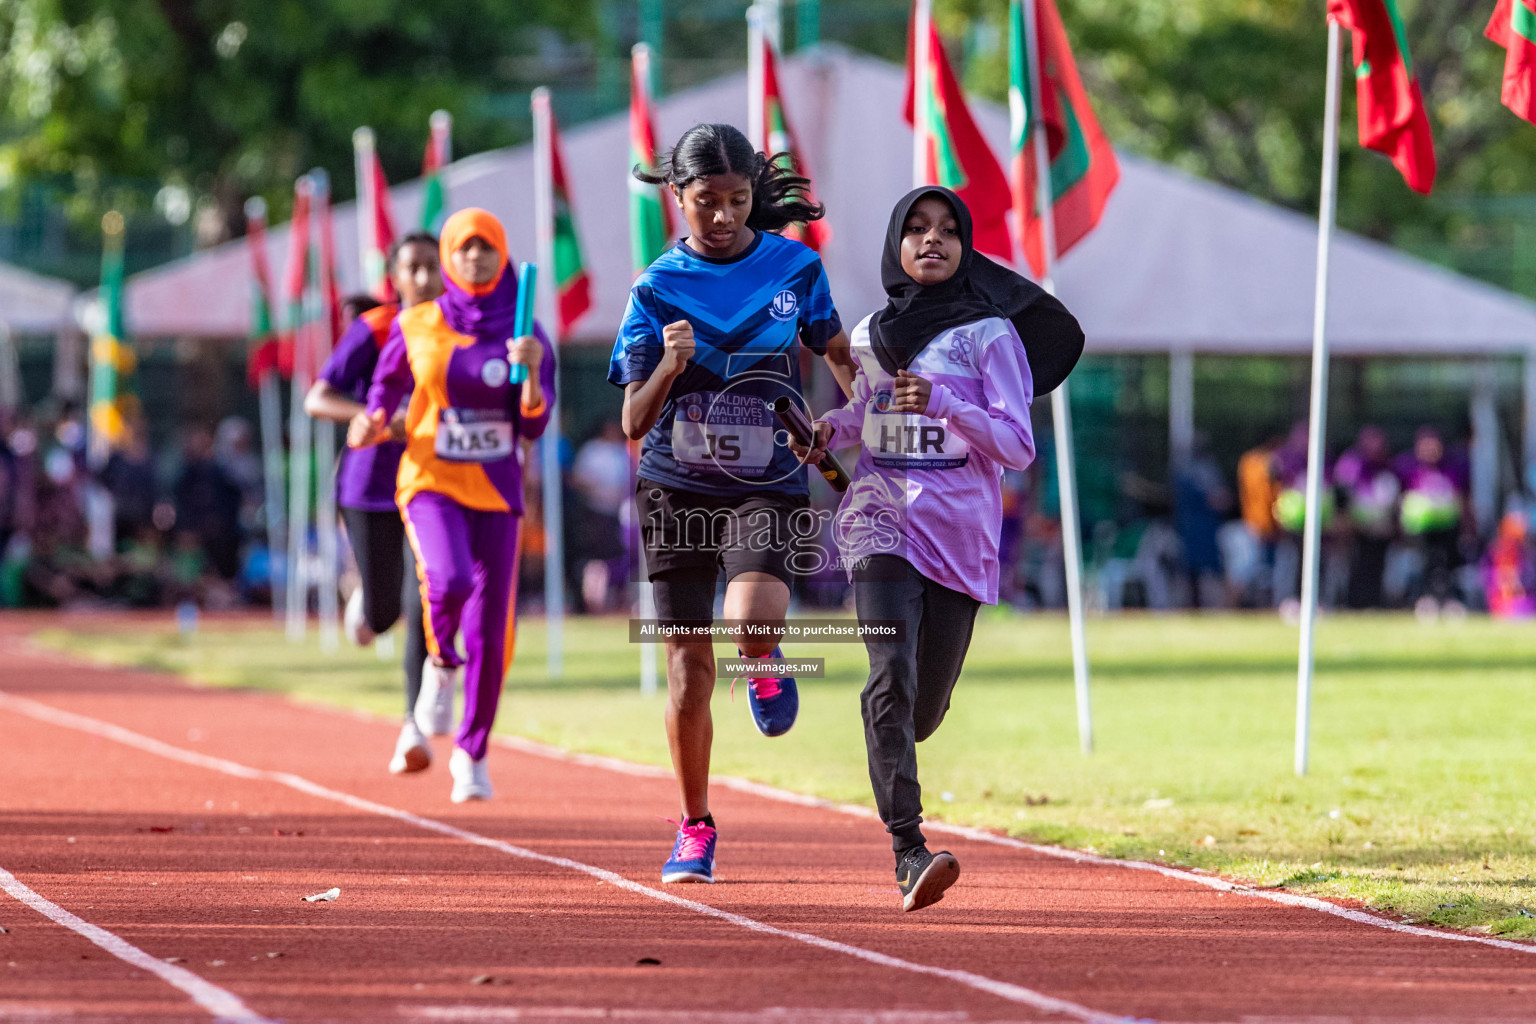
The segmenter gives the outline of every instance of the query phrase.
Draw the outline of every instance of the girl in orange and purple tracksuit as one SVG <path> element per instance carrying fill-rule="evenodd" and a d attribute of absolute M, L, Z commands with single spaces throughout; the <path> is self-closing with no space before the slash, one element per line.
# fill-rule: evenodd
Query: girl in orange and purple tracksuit
<path fill-rule="evenodd" d="M 468 209 L 448 218 L 440 244 L 445 292 L 439 299 L 402 311 L 380 356 L 365 410 L 349 427 L 349 444 L 360 448 L 388 437 L 387 416 L 412 392 L 406 415 L 406 449 L 400 463 L 396 496 L 417 561 L 425 603 L 428 658 L 416 715 L 428 733 L 451 716 L 455 674 L 464 665 L 464 708 L 450 762 L 453 802 L 490 798 L 492 791 L 484 760 L 505 675 L 513 653 L 516 571 L 524 486 L 520 442 L 542 435 L 554 400 L 554 353 L 538 327 L 533 336 L 513 338 L 518 291 L 501 222 L 484 210 Z M 527 367 L 523 384 L 510 383 L 510 363 Z M 462 626 L 467 658 L 460 658 L 455 643 Z"/>

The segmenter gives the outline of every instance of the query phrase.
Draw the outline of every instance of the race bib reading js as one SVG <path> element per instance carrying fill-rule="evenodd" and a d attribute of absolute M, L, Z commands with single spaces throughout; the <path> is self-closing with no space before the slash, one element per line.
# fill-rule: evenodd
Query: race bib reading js
<path fill-rule="evenodd" d="M 754 396 L 728 392 L 697 392 L 678 397 L 672 432 L 673 456 L 679 464 L 699 472 L 755 477 L 763 474 L 773 459 L 775 426 L 772 413 L 766 403 Z"/>

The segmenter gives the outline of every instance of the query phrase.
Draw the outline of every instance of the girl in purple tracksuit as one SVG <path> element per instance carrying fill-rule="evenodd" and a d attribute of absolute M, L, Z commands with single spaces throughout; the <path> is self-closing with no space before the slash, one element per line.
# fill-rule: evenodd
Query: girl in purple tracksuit
<path fill-rule="evenodd" d="M 859 324 L 850 339 L 858 370 L 849 404 L 819 419 L 809 461 L 818 461 L 823 450 L 861 443 L 859 458 L 834 528 L 854 588 L 859 619 L 903 622 L 905 632 L 890 642 L 866 641 L 871 671 L 862 699 L 869 769 L 878 810 L 892 839 L 905 911 L 936 903 L 960 873 L 951 853 L 930 854 L 924 843 L 915 744 L 933 734 L 947 712 L 980 604 L 998 601 L 1002 470 L 1027 468 L 1036 455 L 1029 414 L 1037 389 L 1019 328 L 1055 351 L 1080 351 L 1082 336 L 1074 318 L 1044 291 L 973 252 L 970 214 L 957 194 L 932 186 L 909 193 L 894 209 L 881 263 L 888 305 Z"/>

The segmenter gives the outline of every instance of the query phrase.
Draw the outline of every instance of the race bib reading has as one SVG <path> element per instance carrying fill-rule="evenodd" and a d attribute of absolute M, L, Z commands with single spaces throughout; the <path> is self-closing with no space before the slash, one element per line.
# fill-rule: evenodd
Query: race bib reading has
<path fill-rule="evenodd" d="M 435 452 L 443 461 L 489 463 L 509 457 L 513 452 L 513 425 L 506 412 L 495 410 L 465 410 L 449 408 L 441 411 L 436 434 Z"/>
<path fill-rule="evenodd" d="M 961 437 L 948 430 L 946 421 L 917 414 L 894 413 L 887 411 L 891 403 L 891 392 L 881 391 L 874 396 L 864 421 L 861 440 L 876 465 L 883 468 L 948 470 L 966 466 L 970 447 Z"/>
<path fill-rule="evenodd" d="M 695 471 L 742 476 L 761 476 L 772 462 L 775 426 L 769 406 L 756 396 L 728 392 L 697 392 L 678 397 L 672 432 L 673 456 L 678 463 Z"/>

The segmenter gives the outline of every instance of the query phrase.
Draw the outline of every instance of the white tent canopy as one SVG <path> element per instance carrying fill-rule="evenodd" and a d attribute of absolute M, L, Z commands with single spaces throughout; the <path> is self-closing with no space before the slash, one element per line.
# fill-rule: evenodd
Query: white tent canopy
<path fill-rule="evenodd" d="M 1151 162 L 1122 155 L 1122 180 L 1098 229 L 1062 261 L 1057 274 L 1063 298 L 1081 317 L 1093 352 L 1305 353 L 1311 345 L 1316 228 L 1314 220 Z M 829 46 L 785 62 L 786 103 L 828 212 L 834 238 L 824 255 L 835 298 L 849 324 L 883 304 L 877 261 L 890 208 L 909 187 L 911 134 L 901 117 L 904 72 L 899 67 Z M 1473 355 L 1524 352 L 1536 341 L 1536 304 L 1377 244 L 1342 232 L 1334 244 L 1329 334 L 1337 354 Z M 594 286 L 595 308 L 575 331 L 579 340 L 606 341 L 616 333 L 631 278 L 627 240 L 628 130 L 622 113 L 568 132 L 564 142 L 575 212 Z M 249 330 L 250 262 L 242 240 L 137 275 L 128 283 L 127 318 L 134 334 L 242 337 Z M 480 205 L 504 219 L 514 251 L 527 259 L 534 253 L 531 146 L 470 156 L 451 165 L 446 180 L 453 207 Z M 659 135 L 669 141 L 697 121 L 744 122 L 747 106 L 745 76 L 735 75 L 665 99 L 658 107 Z M 353 290 L 360 280 L 353 204 L 335 209 L 342 284 Z M 976 117 L 999 153 L 1007 152 L 1007 112 L 1000 105 L 977 103 Z M 420 185 L 414 182 L 391 190 L 397 223 L 414 223 L 420 205 Z M 286 257 L 287 230 L 271 230 L 268 251 L 279 282 Z"/>
<path fill-rule="evenodd" d="M 0 263 L 0 322 L 17 334 L 52 335 L 73 325 L 72 302 L 76 294 L 76 287 L 68 282 L 36 274 L 8 264 Z"/>

